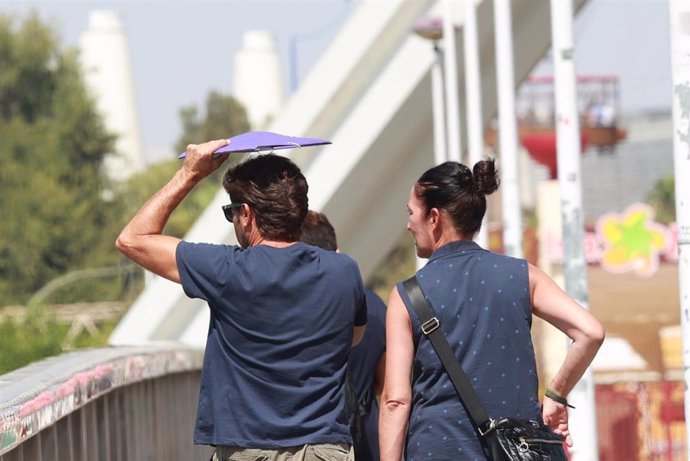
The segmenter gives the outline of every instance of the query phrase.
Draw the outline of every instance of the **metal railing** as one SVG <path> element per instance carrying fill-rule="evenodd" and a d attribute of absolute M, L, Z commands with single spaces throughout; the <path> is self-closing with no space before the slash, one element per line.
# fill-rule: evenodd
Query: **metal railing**
<path fill-rule="evenodd" d="M 193 432 L 203 351 L 175 345 L 107 348 L 72 352 L 38 362 L 0 377 L 0 461 L 94 461 L 185 460 L 210 458 L 211 448 L 193 445 Z"/>

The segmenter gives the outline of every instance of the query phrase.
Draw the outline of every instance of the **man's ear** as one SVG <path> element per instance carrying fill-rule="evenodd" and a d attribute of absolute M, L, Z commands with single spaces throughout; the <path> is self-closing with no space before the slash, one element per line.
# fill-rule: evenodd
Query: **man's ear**
<path fill-rule="evenodd" d="M 245 226 L 255 219 L 254 213 L 253 210 L 248 204 L 244 203 L 241 207 L 242 212 L 240 214 L 240 219 Z"/>

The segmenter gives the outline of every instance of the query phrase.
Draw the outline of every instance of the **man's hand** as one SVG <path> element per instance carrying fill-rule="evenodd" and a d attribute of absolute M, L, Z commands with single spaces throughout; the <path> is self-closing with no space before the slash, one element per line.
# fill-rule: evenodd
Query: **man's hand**
<path fill-rule="evenodd" d="M 223 154 L 216 156 L 212 155 L 214 151 L 229 144 L 229 140 L 223 139 L 210 141 L 202 144 L 189 144 L 186 149 L 186 156 L 184 160 L 182 168 L 199 180 L 204 178 L 220 167 L 227 159 L 229 155 Z"/>

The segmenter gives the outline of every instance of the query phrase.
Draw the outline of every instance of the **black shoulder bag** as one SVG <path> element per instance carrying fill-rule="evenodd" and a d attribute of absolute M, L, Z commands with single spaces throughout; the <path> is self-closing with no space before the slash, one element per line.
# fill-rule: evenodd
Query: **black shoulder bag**
<path fill-rule="evenodd" d="M 361 399 L 357 394 L 349 369 L 347 370 L 345 384 L 345 392 L 347 412 L 350 425 L 350 430 L 353 440 L 353 446 L 355 453 L 355 457 L 358 458 L 366 447 L 365 435 L 366 427 L 366 419 L 371 407 L 373 398 L 372 392 L 368 391 Z"/>
<path fill-rule="evenodd" d="M 462 369 L 440 327 L 440 323 L 425 298 L 415 276 L 403 281 L 403 286 L 410 299 L 422 325 L 422 332 L 430 340 L 479 434 L 489 460 L 494 461 L 567 461 L 562 438 L 547 426 L 537 421 L 502 418 L 495 420 L 490 417 L 471 384 L 467 376 Z"/>

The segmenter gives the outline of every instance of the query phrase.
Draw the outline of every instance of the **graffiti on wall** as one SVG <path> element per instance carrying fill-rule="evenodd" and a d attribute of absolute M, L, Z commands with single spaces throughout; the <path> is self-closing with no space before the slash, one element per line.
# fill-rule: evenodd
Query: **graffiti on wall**
<path fill-rule="evenodd" d="M 623 214 L 607 214 L 599 218 L 597 225 L 597 233 L 604 247 L 602 256 L 601 265 L 605 270 L 615 273 L 633 272 L 642 277 L 652 276 L 658 269 L 661 254 L 665 252 L 671 241 L 670 232 L 666 226 L 654 222 L 654 211 L 646 204 L 636 204 L 627 208 Z"/>
<path fill-rule="evenodd" d="M 589 264 L 600 265 L 603 269 L 613 273 L 633 272 L 640 277 L 651 277 L 658 269 L 660 262 L 676 263 L 678 259 L 678 231 L 676 223 L 665 225 L 655 222 L 653 209 L 647 204 L 638 203 L 630 206 L 622 213 L 608 213 L 598 218 L 594 231 L 585 232 L 584 243 L 585 258 Z M 549 260 L 558 263 L 562 262 L 563 252 L 561 236 L 546 235 L 546 249 Z"/>

